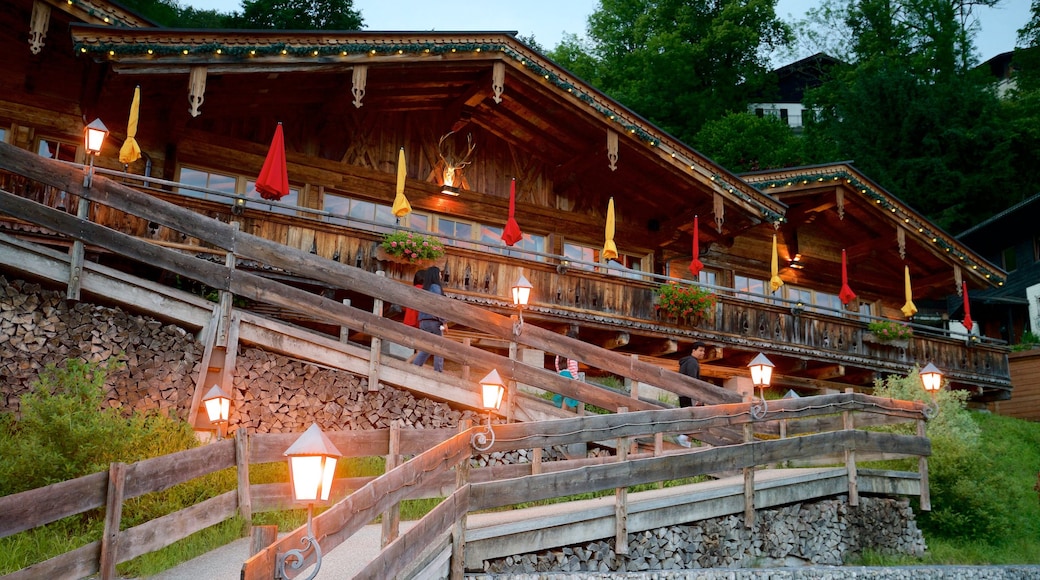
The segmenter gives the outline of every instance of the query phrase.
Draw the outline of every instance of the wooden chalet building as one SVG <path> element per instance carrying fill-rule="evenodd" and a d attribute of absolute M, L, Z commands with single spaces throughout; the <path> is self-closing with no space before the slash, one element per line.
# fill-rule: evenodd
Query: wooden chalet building
<path fill-rule="evenodd" d="M 448 295 L 505 314 L 513 313 L 508 289 L 522 272 L 535 288 L 524 321 L 562 333 L 575 327 L 579 339 L 674 369 L 696 339 L 715 347 L 703 367 L 704 378 L 736 390 L 748 387 L 746 364 L 760 351 L 776 363 L 774 386 L 806 392 L 870 388 L 876 378 L 933 362 L 943 370 L 954 387 L 971 389 L 978 400 L 1007 399 L 1011 388 L 1006 345 L 986 338 L 968 342 L 939 325 L 914 324 L 914 337 L 902 343 L 875 342 L 866 325 L 876 317 L 904 320 L 905 268 L 909 267 L 913 301 L 924 315 L 966 283 L 971 291 L 999 287 L 1007 274 L 926 220 L 846 162 L 735 176 L 564 70 L 507 32 L 342 32 L 161 29 L 106 0 L 12 0 L 0 16 L 7 73 L 0 79 L 0 139 L 21 148 L 82 164 L 84 123 L 100 117 L 112 132 L 95 166 L 117 172 L 129 184 L 223 222 L 238 222 L 242 230 L 410 284 L 413 270 L 379 259 L 376 249 L 384 233 L 400 228 L 436 234 L 449 246 L 441 265 Z M 717 297 L 712 311 L 697 321 L 663 318 L 654 307 L 656 288 L 670 279 L 689 282 L 695 217 L 699 222 L 700 279 Z M 262 199 L 253 188 L 279 122 L 284 130 L 290 195 L 275 203 Z M 195 239 L 97 208 L 90 219 L 163 245 L 205 251 Z M 140 87 L 140 114 L 136 137 L 144 156 L 125 167 L 118 161 L 135 87 Z M 407 157 L 405 194 L 414 212 L 398 220 L 392 214 L 399 149 Z M 258 270 L 336 299 L 368 300 L 279 270 Z M 499 239 L 509 213 L 511 179 L 516 178 L 515 218 L 525 237 L 511 248 Z M 148 264 L 118 263 L 104 252 L 88 249 L 92 259 L 154 280 L 167 279 Z M 509 344 L 452 324 L 447 335 L 488 349 L 507 350 Z M 610 264 L 600 259 L 611 197 L 619 257 Z M 1 230 L 44 240 L 48 235 L 5 217 L 0 207 Z M 35 193 L 42 203 L 76 212 L 72 201 L 51 190 Z M 839 301 L 845 250 L 848 284 L 858 297 L 847 305 Z M 773 234 L 782 288 L 770 293 Z M 298 316 L 290 321 L 337 334 L 338 327 Z M 553 353 L 526 352 L 524 361 L 551 366 Z M 456 175 L 454 195 L 442 193 L 449 166 Z M 257 303 L 249 306 L 278 317 L 273 308 Z"/>

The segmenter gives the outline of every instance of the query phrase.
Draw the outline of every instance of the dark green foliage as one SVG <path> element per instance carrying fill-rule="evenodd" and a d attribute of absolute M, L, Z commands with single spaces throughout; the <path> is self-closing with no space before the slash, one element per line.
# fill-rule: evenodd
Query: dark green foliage
<path fill-rule="evenodd" d="M 697 134 L 693 142 L 695 148 L 729 170 L 737 173 L 800 165 L 804 164 L 802 154 L 802 140 L 779 118 L 772 116 L 758 117 L 748 113 L 741 112 L 728 114 L 721 119 L 707 122 Z"/>
<path fill-rule="evenodd" d="M 363 19 L 360 12 L 353 8 L 353 0 L 242 0 L 243 13 L 235 13 L 234 27 L 243 28 L 294 30 L 360 30 L 363 26 Z"/>

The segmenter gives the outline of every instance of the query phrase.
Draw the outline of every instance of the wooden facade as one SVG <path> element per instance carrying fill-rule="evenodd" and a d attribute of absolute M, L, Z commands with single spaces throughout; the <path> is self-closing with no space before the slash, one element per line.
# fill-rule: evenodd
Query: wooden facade
<path fill-rule="evenodd" d="M 972 289 L 1000 286 L 1007 274 L 961 245 L 846 163 L 735 176 L 597 91 L 506 33 L 328 33 L 273 31 L 195 31 L 158 29 L 109 3 L 17 0 L 1 17 L 0 44 L 11 57 L 12 73 L 0 80 L 0 127 L 5 141 L 36 152 L 70 149 L 68 160 L 84 162 L 81 139 L 84 120 L 102 117 L 112 132 L 95 164 L 139 189 L 224 222 L 238 222 L 241 230 L 330 259 L 410 283 L 412 270 L 378 260 L 376 248 L 383 232 L 396 228 L 429 229 L 451 243 L 442 264 L 445 291 L 452 297 L 505 314 L 513 312 L 508 289 L 522 271 L 536 289 L 525 321 L 561 333 L 577 327 L 580 339 L 674 369 L 693 341 L 702 339 L 716 347 L 703 375 L 720 384 L 745 378 L 747 361 L 762 351 L 777 364 L 777 385 L 812 391 L 870 388 L 876 378 L 933 362 L 941 366 L 955 387 L 972 389 L 979 400 L 1007 399 L 1011 386 L 1006 347 L 994 340 L 966 341 L 938 326 L 915 325 L 915 337 L 905 345 L 871 343 L 866 323 L 872 316 L 903 319 L 904 267 L 911 268 L 914 301 L 924 313 L 958 291 L 962 280 Z M 717 301 L 713 311 L 696 322 L 662 319 L 654 307 L 655 290 L 665 279 L 689 279 L 694 216 L 699 217 L 699 247 Z M 284 127 L 292 205 L 267 204 L 251 190 L 278 122 Z M 205 252 L 207 246 L 178 232 L 94 204 L 90 220 L 153 242 Z M 136 86 L 142 91 L 138 139 L 145 156 L 125 167 L 117 161 L 131 99 Z M 60 190 L 4 175 L 3 189 L 72 212 L 76 202 Z M 399 223 L 384 218 L 395 197 L 395 171 L 400 147 L 407 158 L 405 193 L 416 213 Z M 511 179 L 516 178 L 516 219 L 527 238 L 522 249 L 507 249 L 496 239 L 507 217 Z M 625 269 L 613 268 L 599 260 L 609 199 L 616 207 L 616 240 Z M 340 300 L 366 298 L 281 270 L 260 272 Z M 50 27 L 39 55 L 25 42 L 34 5 L 49 9 Z M 448 335 L 494 351 L 509 348 L 502 340 L 456 324 Z M 770 278 L 772 235 L 776 234 L 784 289 L 773 294 L 752 287 Z M 832 303 L 841 285 L 841 250 L 848 258 L 848 279 L 858 299 L 846 306 Z M 459 197 L 442 195 L 446 164 L 462 162 Z M 0 225 L 26 237 L 46 238 L 48 232 L 2 215 Z M 112 264 L 146 277 L 161 278 L 163 273 L 144 263 Z M 210 178 L 201 190 L 178 186 L 190 176 Z M 91 259 L 115 262 L 115 257 L 96 249 Z M 319 319 L 292 321 L 330 331 Z M 352 219 L 353 208 L 374 213 Z"/>

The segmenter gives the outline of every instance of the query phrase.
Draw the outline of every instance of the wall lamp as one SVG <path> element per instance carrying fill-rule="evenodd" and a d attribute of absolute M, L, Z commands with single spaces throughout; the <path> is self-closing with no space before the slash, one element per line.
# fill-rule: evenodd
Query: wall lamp
<path fill-rule="evenodd" d="M 223 426 L 227 424 L 229 419 L 230 399 L 229 395 L 221 389 L 219 385 L 214 384 L 212 388 L 207 392 L 203 399 L 209 420 L 217 425 L 217 441 L 221 440 L 223 436 Z"/>
<path fill-rule="evenodd" d="M 764 354 L 760 353 L 748 364 L 751 374 L 752 382 L 755 388 L 759 389 L 760 395 L 756 399 L 753 395 L 752 403 L 749 409 L 752 419 L 759 420 L 764 418 L 767 412 L 767 403 L 764 397 L 764 389 L 769 387 L 774 365 Z"/>
<path fill-rule="evenodd" d="M 461 191 L 459 188 L 445 183 L 442 187 L 441 193 L 449 196 L 456 197 L 460 195 Z"/>
<path fill-rule="evenodd" d="M 511 289 L 512 293 L 513 304 L 517 307 L 518 317 L 517 321 L 514 325 L 514 335 L 521 335 L 523 324 L 522 311 L 524 307 L 528 305 L 533 286 L 521 272 L 518 279 Z"/>
<path fill-rule="evenodd" d="M 91 187 L 94 170 L 94 159 L 101 151 L 105 139 L 110 132 L 100 119 L 98 117 L 84 128 L 84 142 L 89 161 L 84 178 L 83 186 L 87 188 Z"/>
<path fill-rule="evenodd" d="M 505 386 L 497 370 L 493 369 L 480 381 L 482 393 L 482 406 L 487 412 L 487 423 L 483 430 L 474 433 L 471 438 L 471 445 L 478 451 L 483 452 L 491 448 L 495 441 L 495 435 L 491 423 L 491 414 L 500 408 L 505 390 Z"/>
<path fill-rule="evenodd" d="M 930 419 L 937 415 L 939 411 L 939 406 L 936 397 L 937 392 L 942 389 L 943 373 L 932 363 L 928 363 L 920 372 L 920 376 L 922 380 L 925 391 L 929 393 L 931 401 L 923 410 L 925 417 Z"/>
<path fill-rule="evenodd" d="M 284 453 L 288 457 L 293 497 L 296 502 L 308 502 L 307 533 L 301 540 L 303 548 L 290 550 L 283 554 L 278 554 L 275 571 L 275 578 L 282 579 L 291 578 L 286 572 L 286 564 L 292 570 L 298 570 L 303 567 L 306 552 L 310 549 L 314 551 L 315 559 L 314 568 L 306 580 L 312 580 L 320 569 L 322 558 L 320 545 L 314 536 L 312 524 L 314 501 L 328 501 L 338 459 L 342 454 L 316 424 L 312 424 Z"/>

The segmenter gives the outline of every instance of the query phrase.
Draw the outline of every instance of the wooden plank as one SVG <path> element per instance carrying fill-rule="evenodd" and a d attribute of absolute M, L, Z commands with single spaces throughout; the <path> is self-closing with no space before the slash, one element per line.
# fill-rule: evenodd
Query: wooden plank
<path fill-rule="evenodd" d="M 108 484 L 103 532 L 101 542 L 100 567 L 100 576 L 102 580 L 114 580 L 116 576 L 116 565 L 118 561 L 120 543 L 120 526 L 124 496 L 124 487 L 126 479 L 127 467 L 124 463 L 117 462 L 111 464 L 108 474 Z"/>
<path fill-rule="evenodd" d="M 235 441 L 231 439 L 224 439 L 203 446 L 134 463 L 127 468 L 127 482 L 125 492 L 126 499 L 138 497 L 147 493 L 165 490 L 173 486 L 217 471 L 235 466 Z"/>
<path fill-rule="evenodd" d="M 636 485 L 736 470 L 781 461 L 811 457 L 827 453 L 830 449 L 850 447 L 867 451 L 886 451 L 910 455 L 930 455 L 930 442 L 924 438 L 883 433 L 847 432 L 842 431 L 782 440 L 763 441 L 672 456 L 634 460 L 625 463 L 585 467 L 565 473 L 550 473 L 502 482 L 474 483 L 470 501 L 472 510 L 481 510 L 575 494 L 607 490 L 622 485 Z"/>
<path fill-rule="evenodd" d="M 252 505 L 250 491 L 249 469 L 250 463 L 248 437 L 246 428 L 242 427 L 236 431 L 234 439 L 235 443 L 235 456 L 237 476 L 237 503 L 239 515 L 245 522 L 247 527 L 252 527 Z"/>
<path fill-rule="evenodd" d="M 390 578 L 397 578 L 399 573 L 408 567 L 430 545 L 436 543 L 435 539 L 449 531 L 458 519 L 468 512 L 468 504 L 469 486 L 464 486 L 447 498 L 422 518 L 412 527 L 388 546 L 360 572 L 354 578 L 358 580 L 382 580 Z"/>
<path fill-rule="evenodd" d="M 107 496 L 108 476 L 107 472 L 100 472 L 44 487 L 0 497 L 0 537 L 5 537 L 59 520 L 63 518 L 103 506 Z"/>
<path fill-rule="evenodd" d="M 178 511 L 123 531 L 120 535 L 120 552 L 118 560 L 121 563 L 168 546 L 185 537 L 233 517 L 237 509 L 237 491 L 230 491 Z"/>
<path fill-rule="evenodd" d="M 58 578 L 86 578 L 98 573 L 101 550 L 101 541 L 96 541 L 79 548 L 4 576 L 4 580 L 34 580 Z"/>

